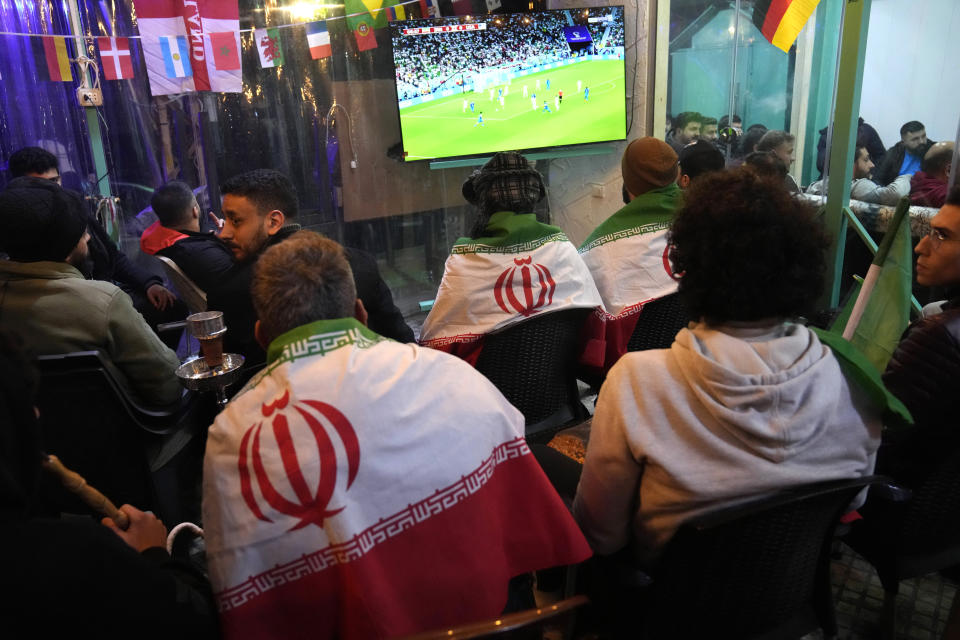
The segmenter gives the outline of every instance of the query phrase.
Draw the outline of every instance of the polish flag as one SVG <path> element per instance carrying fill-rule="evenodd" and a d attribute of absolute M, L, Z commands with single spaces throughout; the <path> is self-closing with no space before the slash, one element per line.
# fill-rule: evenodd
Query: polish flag
<path fill-rule="evenodd" d="M 97 44 L 101 59 L 101 66 L 105 79 L 110 80 L 130 79 L 134 77 L 132 58 L 128 38 L 122 37 L 97 37 Z"/>

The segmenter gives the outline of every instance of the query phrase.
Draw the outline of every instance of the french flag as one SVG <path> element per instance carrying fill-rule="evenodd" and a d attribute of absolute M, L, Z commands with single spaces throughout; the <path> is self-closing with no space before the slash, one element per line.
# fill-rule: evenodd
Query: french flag
<path fill-rule="evenodd" d="M 331 56 L 332 52 L 331 50 L 329 34 L 325 22 L 321 20 L 309 23 L 306 26 L 308 44 L 312 59 L 319 59 Z"/>

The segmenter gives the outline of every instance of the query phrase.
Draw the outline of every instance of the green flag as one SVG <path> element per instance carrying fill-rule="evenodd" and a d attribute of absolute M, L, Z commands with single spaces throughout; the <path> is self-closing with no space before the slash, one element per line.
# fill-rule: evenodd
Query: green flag
<path fill-rule="evenodd" d="M 902 333 L 909 323 L 912 273 L 912 251 L 909 220 L 907 213 L 910 203 L 902 200 L 882 242 L 858 296 L 851 296 L 851 300 L 831 329 L 835 331 L 842 331 L 851 344 L 864 354 L 880 373 L 884 370 L 901 337 Z M 848 327 L 848 318 L 857 316 L 862 311 L 859 322 L 854 327 Z M 865 295 L 869 297 L 865 300 L 861 300 Z"/>

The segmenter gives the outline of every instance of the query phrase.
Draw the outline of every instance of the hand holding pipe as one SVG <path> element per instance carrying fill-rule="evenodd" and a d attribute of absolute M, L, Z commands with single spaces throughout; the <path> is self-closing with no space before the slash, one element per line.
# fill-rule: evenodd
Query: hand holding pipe
<path fill-rule="evenodd" d="M 86 480 L 79 474 L 65 467 L 55 455 L 47 455 L 42 464 L 43 468 L 58 477 L 64 487 L 79 497 L 89 506 L 100 514 L 112 519 L 121 530 L 127 530 L 130 523 L 127 514 L 119 510 L 107 497 L 91 486 L 87 484 Z"/>

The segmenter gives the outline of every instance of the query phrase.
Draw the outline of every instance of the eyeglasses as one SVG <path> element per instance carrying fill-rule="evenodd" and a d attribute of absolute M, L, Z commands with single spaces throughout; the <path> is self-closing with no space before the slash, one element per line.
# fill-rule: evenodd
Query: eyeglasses
<path fill-rule="evenodd" d="M 931 246 L 934 250 L 938 249 L 944 241 L 952 240 L 952 238 L 947 237 L 941 230 L 934 227 L 931 228 L 927 235 L 929 239 Z"/>

